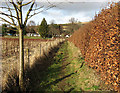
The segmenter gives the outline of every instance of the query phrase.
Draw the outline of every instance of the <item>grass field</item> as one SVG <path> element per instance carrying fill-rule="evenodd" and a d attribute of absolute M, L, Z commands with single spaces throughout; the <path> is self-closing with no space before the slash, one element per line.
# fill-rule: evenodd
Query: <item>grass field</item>
<path fill-rule="evenodd" d="M 34 88 L 32 87 L 29 89 L 36 91 L 47 91 L 45 92 L 52 91 L 59 91 L 66 92 L 71 93 L 69 92 L 74 92 L 78 91 L 82 93 L 84 91 L 100 91 L 98 92 L 101 93 L 100 90 L 105 91 L 107 86 L 102 83 L 100 79 L 99 75 L 97 75 L 95 71 L 87 66 L 85 63 L 84 59 L 81 55 L 79 50 L 72 44 L 68 42 L 65 43 L 61 45 L 59 49 L 55 55 L 51 60 L 52 60 L 52 65 L 48 66 L 49 67 L 45 70 L 41 72 L 37 72 L 39 73 L 37 78 L 35 79 L 40 83 L 36 84 L 35 84 Z M 33 80 L 32 85 L 34 82 Z M 32 86 L 31 84 L 30 86 Z M 102 88 L 101 86 L 102 84 Z"/>
<path fill-rule="evenodd" d="M 24 36 L 25 39 L 42 39 L 42 37 L 38 37 L 30 36 L 31 37 L 27 36 Z M 6 38 L 20 38 L 17 36 L 3 36 Z M 48 39 L 48 38 L 47 37 L 47 39 Z"/>

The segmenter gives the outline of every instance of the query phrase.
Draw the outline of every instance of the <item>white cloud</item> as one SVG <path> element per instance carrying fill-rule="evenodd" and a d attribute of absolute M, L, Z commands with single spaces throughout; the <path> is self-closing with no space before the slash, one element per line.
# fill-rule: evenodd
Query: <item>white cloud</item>
<path fill-rule="evenodd" d="M 119 2 L 119 0 L 36 0 L 36 2 L 49 2 L 47 1 L 52 2 Z M 22 0 L 25 2 L 29 2 L 31 0 Z M 0 0 L 0 2 L 6 2 L 6 0 Z M 12 0 L 15 1 L 17 0 Z"/>
<path fill-rule="evenodd" d="M 96 0 L 92 0 L 96 2 L 94 2 L 90 3 L 92 2 L 87 2 L 87 0 L 84 0 L 86 2 L 81 2 L 82 0 L 77 0 L 80 1 L 80 2 L 78 2 L 75 0 L 72 2 L 68 2 L 69 1 L 71 0 L 66 0 L 67 2 L 63 2 L 62 1 L 63 0 L 60 0 L 61 1 L 60 2 L 56 2 L 59 1 L 59 0 L 57 0 L 55 2 L 51 2 L 57 6 L 53 8 L 52 8 L 37 15 L 31 18 L 29 21 L 32 20 L 34 20 L 36 23 L 37 24 L 41 22 L 44 17 L 46 19 L 49 24 L 51 20 L 55 20 L 55 23 L 61 24 L 64 23 L 68 23 L 70 18 L 73 17 L 76 19 L 79 19 L 77 20 L 83 22 L 87 21 L 90 21 L 93 17 L 94 19 L 95 11 L 97 14 L 99 10 L 100 12 L 100 9 L 105 7 L 106 6 L 106 2 L 99 3 L 95 1 L 98 1 Z M 28 6 L 24 8 L 23 18 L 25 18 L 26 15 L 25 14 L 27 13 L 27 9 L 30 7 Z M 38 6 L 43 5 L 45 5 L 45 7 L 48 6 L 48 1 L 47 3 L 43 2 L 42 3 L 38 3 Z M 98 0 L 101 1 L 105 1 L 103 0 Z M 47 0 L 43 0 L 45 1 Z M 52 0 L 48 0 L 50 1 Z"/>
<path fill-rule="evenodd" d="M 98 3 L 92 2 L 94 3 L 72 3 L 74 4 L 67 3 L 63 3 L 59 5 L 56 7 L 44 12 L 41 14 L 40 14 L 39 18 L 41 18 L 45 17 L 48 23 L 50 23 L 51 20 L 55 20 L 56 23 L 62 23 L 60 24 L 64 23 L 68 23 L 70 18 L 73 17 L 79 21 L 83 22 L 92 20 L 93 16 L 94 18 L 95 12 L 96 10 L 96 12 L 100 10 L 100 8 L 105 6 L 106 3 Z"/>

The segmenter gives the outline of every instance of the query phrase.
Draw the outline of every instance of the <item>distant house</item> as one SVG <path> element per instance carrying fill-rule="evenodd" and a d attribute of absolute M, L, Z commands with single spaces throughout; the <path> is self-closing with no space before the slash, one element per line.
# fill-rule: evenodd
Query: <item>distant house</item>
<path fill-rule="evenodd" d="M 26 35 L 27 36 L 33 36 L 34 33 L 27 32 Z"/>
<path fill-rule="evenodd" d="M 15 34 L 15 36 L 19 36 L 19 34 Z"/>
<path fill-rule="evenodd" d="M 34 36 L 40 36 L 40 34 L 38 33 L 34 34 L 32 35 Z"/>
<path fill-rule="evenodd" d="M 26 36 L 36 36 L 34 37 L 39 36 L 41 35 L 37 32 L 36 26 L 28 26 L 26 29 Z"/>
<path fill-rule="evenodd" d="M 71 36 L 69 35 L 64 36 L 67 38 L 68 38 Z"/>
<path fill-rule="evenodd" d="M 39 36 L 41 35 L 36 33 L 32 33 L 28 32 L 30 33 L 26 33 L 26 36 L 36 36 L 34 37 Z"/>

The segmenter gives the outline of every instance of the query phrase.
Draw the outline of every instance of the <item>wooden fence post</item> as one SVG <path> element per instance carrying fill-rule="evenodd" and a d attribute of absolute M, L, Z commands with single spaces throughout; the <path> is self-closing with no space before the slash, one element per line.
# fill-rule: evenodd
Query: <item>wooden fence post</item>
<path fill-rule="evenodd" d="M 54 41 L 54 47 L 56 45 L 56 41 Z"/>
<path fill-rule="evenodd" d="M 16 50 L 15 52 L 16 46 L 15 48 L 16 44 L 14 41 L 14 55 L 16 55 Z"/>
<path fill-rule="evenodd" d="M 51 48 L 51 40 L 50 42 L 50 50 Z"/>
<path fill-rule="evenodd" d="M 41 42 L 40 44 L 40 57 L 41 55 Z"/>
<path fill-rule="evenodd" d="M 5 56 L 8 52 L 7 46 L 7 42 L 6 40 L 5 51 Z"/>
<path fill-rule="evenodd" d="M 29 49 L 28 47 L 26 51 L 27 53 L 27 69 L 31 68 L 30 67 L 29 56 Z"/>
<path fill-rule="evenodd" d="M 51 50 L 53 46 L 52 44 L 53 42 L 51 40 Z"/>
<path fill-rule="evenodd" d="M 57 38 L 57 46 L 59 44 L 59 40 Z"/>
<path fill-rule="evenodd" d="M 10 41 L 10 47 L 11 45 L 10 52 L 10 57 L 12 54 L 12 43 Z"/>
<path fill-rule="evenodd" d="M 17 55 L 19 55 L 19 45 L 17 45 Z"/>
<path fill-rule="evenodd" d="M 5 47 L 7 50 L 7 40 L 5 43 Z"/>
<path fill-rule="evenodd" d="M 43 55 L 45 54 L 45 48 L 42 47 Z"/>
<path fill-rule="evenodd" d="M 46 54 L 47 52 L 47 46 L 48 44 L 46 42 Z"/>

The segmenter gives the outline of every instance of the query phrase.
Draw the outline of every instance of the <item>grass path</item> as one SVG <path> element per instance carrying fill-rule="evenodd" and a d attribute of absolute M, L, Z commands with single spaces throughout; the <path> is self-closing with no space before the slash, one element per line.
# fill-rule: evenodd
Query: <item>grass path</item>
<path fill-rule="evenodd" d="M 66 42 L 58 52 L 58 55 L 61 54 L 63 55 L 61 59 L 60 57 L 61 61 L 62 59 L 61 63 L 59 62 L 60 65 L 62 62 L 62 65 L 61 70 L 59 75 L 60 81 L 56 83 L 56 84 L 52 86 L 52 89 L 55 91 L 61 91 L 65 92 L 65 91 L 69 92 L 76 91 L 95 91 L 100 90 L 100 89 L 99 85 L 101 84 L 100 79 L 98 76 L 99 75 L 96 75 L 95 71 L 86 66 L 83 58 L 81 57 L 80 52 L 74 45 L 68 42 Z"/>
<path fill-rule="evenodd" d="M 31 68 L 30 74 L 31 72 L 30 77 L 31 77 L 30 80 L 31 81 L 30 85 L 27 90 L 36 91 L 43 91 L 47 93 L 48 93 L 48 91 L 52 92 L 53 91 L 61 91 L 64 93 L 71 93 L 77 91 L 81 92 L 82 93 L 84 91 L 100 91 L 104 89 L 101 86 L 102 83 L 99 77 L 100 76 L 96 74 L 94 70 L 90 68 L 86 65 L 85 64 L 84 60 L 81 56 L 80 52 L 73 44 L 69 42 L 66 42 L 60 46 L 57 50 L 54 55 L 52 54 L 43 61 L 43 65 L 39 64 L 37 64 L 32 70 Z M 45 63 L 47 65 L 44 65 Z M 98 92 L 101 93 L 103 92 Z M 103 86 L 105 86 L 104 84 Z"/>

